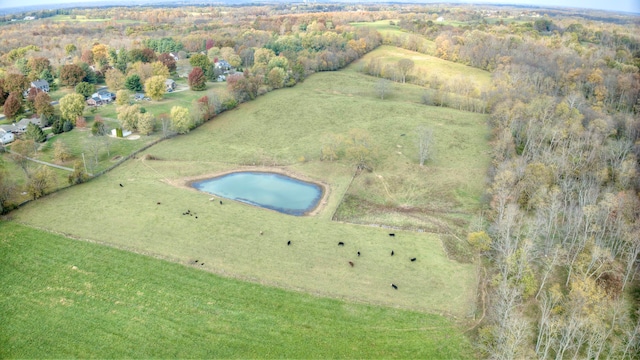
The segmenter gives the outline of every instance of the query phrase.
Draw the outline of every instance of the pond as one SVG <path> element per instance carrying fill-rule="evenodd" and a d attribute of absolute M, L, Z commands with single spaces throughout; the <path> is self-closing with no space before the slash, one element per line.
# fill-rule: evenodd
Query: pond
<path fill-rule="evenodd" d="M 256 206 L 271 209 L 283 213 L 298 216 L 304 215 L 315 208 L 323 195 L 323 190 L 321 186 L 313 183 L 303 181 L 283 175 L 266 172 L 236 172 L 216 177 L 191 183 L 191 186 L 201 191 L 222 197 L 239 201 Z"/>

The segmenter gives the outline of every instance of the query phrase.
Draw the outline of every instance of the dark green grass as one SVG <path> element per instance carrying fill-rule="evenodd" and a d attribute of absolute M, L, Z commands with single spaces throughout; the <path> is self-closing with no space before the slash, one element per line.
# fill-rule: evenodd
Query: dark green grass
<path fill-rule="evenodd" d="M 445 359 L 468 358 L 471 349 L 468 341 L 445 317 L 389 308 L 349 303 L 222 278 L 201 270 L 100 245 L 73 240 L 13 223 L 2 222 L 0 226 L 0 358 L 309 358 L 402 358 Z"/>

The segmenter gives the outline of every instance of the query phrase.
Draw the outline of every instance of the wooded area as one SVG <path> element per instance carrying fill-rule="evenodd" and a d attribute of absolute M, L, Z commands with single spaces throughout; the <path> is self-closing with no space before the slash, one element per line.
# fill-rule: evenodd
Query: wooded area
<path fill-rule="evenodd" d="M 226 78 L 228 97 L 203 98 L 191 109 L 171 109 L 175 132 L 184 133 L 216 114 L 275 89 L 294 86 L 314 72 L 339 70 L 384 43 L 492 73 L 489 86 L 462 76 L 446 83 L 428 69 L 420 71 L 409 58 L 385 65 L 380 59 L 370 59 L 361 70 L 369 75 L 424 86 L 424 106 L 442 106 L 488 114 L 492 135 L 492 164 L 487 179 L 483 221 L 469 225 L 467 243 L 475 251 L 484 275 L 479 283 L 478 312 L 470 321 L 472 338 L 485 357 L 499 359 L 526 358 L 640 358 L 640 184 L 638 176 L 640 148 L 640 28 L 637 17 L 605 13 L 496 7 L 396 5 L 282 5 L 274 6 L 139 8 L 116 7 L 33 13 L 39 20 L 11 22 L 8 15 L 0 25 L 0 103 L 8 119 L 18 119 L 27 109 L 54 121 L 77 123 L 84 109 L 83 99 L 64 98 L 54 113 L 48 97 L 35 92 L 25 98 L 22 94 L 33 80 L 45 79 L 54 87 L 69 87 L 80 93 L 84 84 L 107 84 L 111 91 L 143 91 L 162 99 L 166 78 L 188 78 L 190 88 L 197 92 L 223 74 L 213 65 L 222 58 L 238 71 Z M 164 125 L 125 103 L 117 109 L 124 128 L 149 132 Z M 27 170 L 33 198 L 43 195 L 48 186 L 44 170 Z M 0 204 L 4 211 L 9 205 L 14 185 L 1 175 Z M 351 23 L 384 21 L 394 30 L 389 32 Z M 430 157 L 430 141 L 424 141 L 420 165 Z M 12 150 L 31 155 L 34 147 L 15 144 Z M 388 82 L 380 82 L 377 89 L 382 100 L 388 90 Z M 430 129 L 421 129 L 425 140 L 435 136 Z M 189 72 L 179 67 L 189 58 Z"/>

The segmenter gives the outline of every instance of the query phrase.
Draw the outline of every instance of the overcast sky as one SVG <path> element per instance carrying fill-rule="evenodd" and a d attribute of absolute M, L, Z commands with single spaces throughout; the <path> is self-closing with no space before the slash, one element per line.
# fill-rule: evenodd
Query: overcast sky
<path fill-rule="evenodd" d="M 599 9 L 613 11 L 620 11 L 638 13 L 640 14 L 640 0 L 555 0 L 472 0 L 478 3 L 491 3 L 512 4 L 548 6 L 556 6 Z M 86 0 L 0 0 L 0 8 L 9 8 L 18 6 L 41 5 L 49 5 L 53 7 L 57 4 L 65 3 L 90 2 L 103 3 L 106 1 Z M 423 2 L 437 2 L 427 0 Z M 318 2 L 322 2 L 322 0 L 315 0 Z M 128 3 L 135 3 L 135 0 Z M 471 2 L 469 0 L 461 2 Z M 358 2 L 367 2 L 362 0 Z M 451 0 L 452 3 L 457 1 Z"/>

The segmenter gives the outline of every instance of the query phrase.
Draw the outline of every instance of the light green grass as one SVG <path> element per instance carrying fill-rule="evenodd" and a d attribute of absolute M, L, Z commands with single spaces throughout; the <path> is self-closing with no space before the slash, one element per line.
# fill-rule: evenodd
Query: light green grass
<path fill-rule="evenodd" d="M 0 241 L 0 358 L 363 358 L 439 358 L 453 359 L 470 358 L 471 345 L 450 321 L 440 316 L 320 298 L 309 295 L 222 278 L 191 266 L 180 265 L 103 246 L 69 239 L 4 221 L 0 226 Z M 388 296 L 400 295 L 401 289 Z"/>
<path fill-rule="evenodd" d="M 383 45 L 370 52 L 357 61 L 352 64 L 351 67 L 357 67 L 367 63 L 373 58 L 378 58 L 383 65 L 390 64 L 397 64 L 400 59 L 407 58 L 412 60 L 415 65 L 409 76 L 421 77 L 425 81 L 429 81 L 432 76 L 437 76 L 440 80 L 445 82 L 453 80 L 470 82 L 474 84 L 476 88 L 488 88 L 491 82 L 491 76 L 489 72 L 476 68 L 462 64 L 441 59 L 437 57 L 424 54 L 392 46 Z"/>
<path fill-rule="evenodd" d="M 320 138 L 327 133 L 345 133 L 353 127 L 369 130 L 380 151 L 380 164 L 375 172 L 391 185 L 392 196 L 397 186 L 389 181 L 404 174 L 410 183 L 420 187 L 412 189 L 416 195 L 437 190 L 457 199 L 453 202 L 433 197 L 428 199 L 455 212 L 476 210 L 483 183 L 474 174 L 484 175 L 487 166 L 483 157 L 474 154 L 486 134 L 483 116 L 441 108 L 431 108 L 411 102 L 399 95 L 387 102 L 378 100 L 373 89 L 375 79 L 349 71 L 317 74 L 294 88 L 276 91 L 221 115 L 187 135 L 165 141 L 145 151 L 161 160 L 153 161 L 138 158 L 93 181 L 55 194 L 15 212 L 13 217 L 21 222 L 186 263 L 199 256 L 206 260 L 206 270 L 253 281 L 327 296 L 465 317 L 471 309 L 475 279 L 473 266 L 447 260 L 438 234 L 402 232 L 391 243 L 386 230 L 330 221 L 350 183 L 354 170 L 348 163 L 319 161 Z M 260 165 L 285 164 L 287 170 L 327 184 L 330 190 L 326 206 L 317 216 L 297 218 L 233 202 L 222 205 L 208 201 L 208 195 L 176 187 L 179 178 L 239 169 L 239 163 Z M 433 166 L 420 168 L 410 147 L 415 127 L 424 121 L 441 130 L 442 155 Z M 390 282 L 402 284 L 403 290 L 390 296 Z M 180 215 L 188 209 L 199 214 L 198 220 Z M 385 196 L 373 187 L 371 198 Z M 464 144 L 449 144 L 457 135 Z M 405 147 L 402 155 L 396 154 L 399 144 Z M 345 241 L 348 246 L 337 248 L 337 241 Z M 347 261 L 356 261 L 356 267 L 350 268 Z M 287 239 L 297 245 L 286 248 Z M 422 195 L 411 201 L 425 201 Z M 416 257 L 420 260 L 412 264 L 410 257 Z M 397 253 L 395 257 L 388 256 L 392 249 Z M 356 251 L 364 255 L 356 260 Z M 96 231 L 96 223 L 104 230 Z M 307 162 L 298 162 L 302 156 Z"/>

